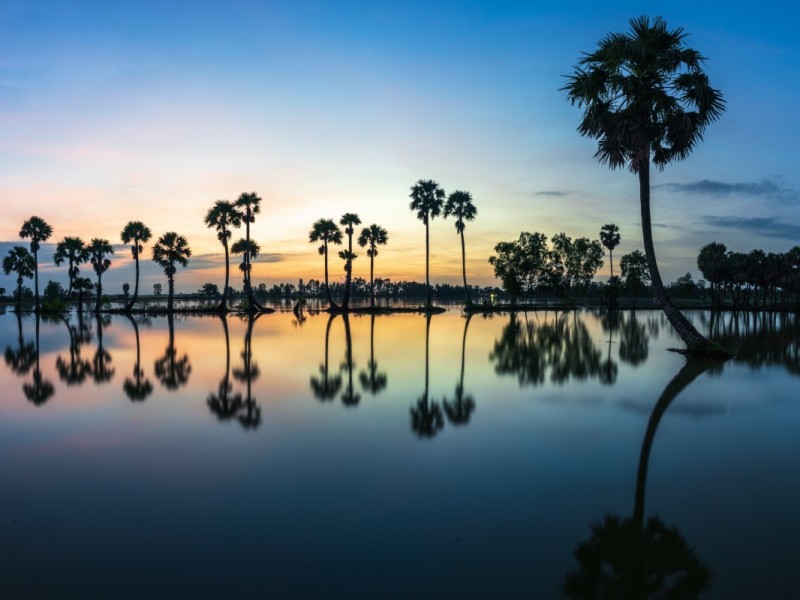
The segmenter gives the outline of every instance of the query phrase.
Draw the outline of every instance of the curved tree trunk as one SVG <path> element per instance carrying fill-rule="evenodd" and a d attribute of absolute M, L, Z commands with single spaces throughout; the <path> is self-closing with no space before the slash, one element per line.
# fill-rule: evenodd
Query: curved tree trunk
<path fill-rule="evenodd" d="M 640 167 L 638 171 L 640 187 L 640 198 L 643 238 L 645 252 L 651 277 L 651 281 L 657 298 L 665 314 L 672 325 L 687 346 L 685 354 L 689 356 L 702 356 L 722 358 L 728 358 L 732 355 L 722 348 L 706 339 L 695 328 L 672 302 L 667 295 L 662 282 L 655 257 L 651 226 L 650 199 L 650 168 L 649 157 L 640 161 Z"/>
<path fill-rule="evenodd" d="M 225 280 L 222 298 L 218 308 L 219 311 L 223 312 L 227 311 L 228 290 L 229 284 L 229 250 L 227 240 L 225 237 L 223 244 L 225 255 Z M 226 335 L 227 333 L 227 324 L 226 326 Z"/>
<path fill-rule="evenodd" d="M 329 304 L 329 309 L 338 309 L 338 307 L 332 298 L 329 282 L 328 261 L 328 244 L 326 240 L 324 243 L 325 250 L 324 253 L 324 265 L 325 285 L 326 297 Z"/>
<path fill-rule="evenodd" d="M 465 256 L 465 242 L 464 238 L 463 227 L 460 233 L 461 240 L 462 258 L 462 272 L 467 304 L 470 305 L 472 304 L 471 296 L 470 295 L 466 277 Z"/>

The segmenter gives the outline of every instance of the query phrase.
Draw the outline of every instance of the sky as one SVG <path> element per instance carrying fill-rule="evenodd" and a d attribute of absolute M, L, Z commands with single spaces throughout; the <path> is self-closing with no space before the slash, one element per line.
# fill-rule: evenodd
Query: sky
<path fill-rule="evenodd" d="M 389 230 L 389 244 L 376 256 L 375 276 L 424 281 L 424 226 L 408 208 L 410 187 L 419 179 L 435 179 L 445 191 L 470 190 L 479 214 L 465 229 L 468 280 L 476 285 L 498 284 L 487 261 L 496 243 L 516 239 L 522 230 L 596 238 L 603 223 L 617 223 L 623 239 L 613 258 L 642 247 L 637 178 L 625 170 L 611 171 L 594 160 L 595 143 L 575 132 L 581 113 L 559 91 L 578 59 L 609 32 L 628 30 L 628 20 L 641 14 L 664 17 L 670 27 L 684 27 L 689 45 L 704 54 L 711 84 L 723 92 L 728 109 L 689 158 L 652 175 L 655 248 L 665 282 L 690 271 L 697 278 L 696 257 L 701 246 L 715 240 L 736 251 L 785 251 L 800 243 L 800 175 L 797 164 L 800 117 L 796 101 L 800 80 L 800 41 L 794 24 L 798 13 L 787 2 L 717 3 L 446 1 L 220 1 L 0 0 L 0 256 L 18 243 L 21 223 L 34 214 L 51 223 L 55 232 L 40 254 L 40 288 L 51 278 L 67 284 L 66 267 L 52 265 L 52 245 L 67 236 L 108 238 L 118 249 L 103 283 L 113 292 L 134 279 L 131 256 L 118 237 L 127 221 L 142 220 L 158 236 L 171 229 L 186 236 L 194 252 L 188 268 L 176 274 L 177 291 L 193 291 L 206 282 L 222 284 L 223 249 L 202 218 L 215 201 L 255 190 L 264 200 L 251 233 L 263 251 L 253 269 L 253 284 L 323 277 L 323 260 L 307 237 L 314 220 L 356 212 L 365 226 L 375 222 Z M 452 219 L 431 222 L 431 280 L 458 284 L 462 249 Z M 142 291 L 166 279 L 150 259 L 149 246 L 143 260 Z M 363 250 L 354 265 L 354 276 L 369 277 L 369 261 Z M 343 279 L 342 261 L 331 255 L 331 275 Z M 15 278 L 0 275 L 0 285 L 12 290 Z M 608 260 L 596 279 L 608 277 Z M 234 269 L 232 285 L 242 285 Z"/>

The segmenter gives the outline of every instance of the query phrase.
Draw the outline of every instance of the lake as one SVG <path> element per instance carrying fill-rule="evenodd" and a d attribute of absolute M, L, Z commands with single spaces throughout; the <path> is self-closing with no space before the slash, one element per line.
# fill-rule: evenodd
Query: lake
<path fill-rule="evenodd" d="M 300 323 L 290 311 L 248 318 L 79 316 L 52 319 L 0 314 L 0 343 L 6 358 L 0 370 L 0 566 L 4 599 L 44 596 L 169 597 L 540 598 L 591 597 L 591 590 L 627 586 L 653 593 L 658 586 L 684 585 L 708 598 L 800 598 L 800 577 L 796 572 L 800 497 L 800 319 L 792 314 L 688 312 L 695 325 L 738 354 L 727 363 L 694 363 L 667 349 L 682 345 L 660 312 L 534 312 L 467 319 L 455 309 L 439 315 L 337 316 L 313 313 Z"/>

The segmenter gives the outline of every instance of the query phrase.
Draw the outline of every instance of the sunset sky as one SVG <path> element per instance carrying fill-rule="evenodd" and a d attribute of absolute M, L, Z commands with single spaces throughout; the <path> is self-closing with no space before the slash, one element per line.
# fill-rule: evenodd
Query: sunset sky
<path fill-rule="evenodd" d="M 418 178 L 435 179 L 448 191 L 470 190 L 479 218 L 466 226 L 468 275 L 475 284 L 496 284 L 487 258 L 498 241 L 515 239 L 522 230 L 594 237 L 605 222 L 617 222 L 623 238 L 614 258 L 641 246 L 637 178 L 626 171 L 610 171 L 592 159 L 596 144 L 575 132 L 580 113 L 559 90 L 576 61 L 608 32 L 627 30 L 629 17 L 662 14 L 670 27 L 685 27 L 689 45 L 704 53 L 711 84 L 724 92 L 728 110 L 689 159 L 654 175 L 653 212 L 656 249 L 666 282 L 695 269 L 698 248 L 714 239 L 735 250 L 784 251 L 800 242 L 800 174 L 798 170 L 800 45 L 793 14 L 785 14 L 787 3 L 766 1 L 746 6 L 726 3 L 403 1 L 390 3 L 362 1 L 274 2 L 250 0 L 177 2 L 0 0 L 0 254 L 16 243 L 22 222 L 35 213 L 54 226 L 53 244 L 65 236 L 101 237 L 121 246 L 104 281 L 114 292 L 133 277 L 130 254 L 118 237 L 127 220 L 143 220 L 157 236 L 172 229 L 186 236 L 195 254 L 188 269 L 176 275 L 177 290 L 192 291 L 207 281 L 221 284 L 221 246 L 202 218 L 214 201 L 254 190 L 265 200 L 252 233 L 264 253 L 254 267 L 254 284 L 322 277 L 322 260 L 307 235 L 314 220 L 356 211 L 366 226 L 376 222 L 389 230 L 389 245 L 376 258 L 376 276 L 424 280 L 424 228 L 408 208 L 410 187 Z M 455 283 L 460 280 L 460 247 L 452 221 L 434 220 L 431 230 L 432 280 Z M 52 278 L 67 283 L 66 268 L 51 265 L 52 244 L 41 251 L 40 287 Z M 147 247 L 142 291 L 165 278 L 151 263 Z M 368 260 L 362 250 L 353 274 L 368 277 Z M 331 274 L 343 275 L 340 259 L 332 257 Z M 14 288 L 14 278 L 0 275 L 0 287 Z"/>

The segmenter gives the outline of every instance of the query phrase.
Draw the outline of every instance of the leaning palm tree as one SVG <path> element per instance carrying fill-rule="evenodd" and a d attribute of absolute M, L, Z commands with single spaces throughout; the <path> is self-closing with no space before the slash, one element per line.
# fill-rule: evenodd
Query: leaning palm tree
<path fill-rule="evenodd" d="M 185 237 L 173 231 L 170 231 L 162 235 L 152 247 L 152 260 L 158 264 L 163 270 L 168 279 L 168 304 L 167 309 L 170 314 L 173 310 L 174 286 L 174 276 L 176 272 L 176 264 L 186 268 L 188 263 L 188 259 L 191 255 L 191 250 Z"/>
<path fill-rule="evenodd" d="M 363 229 L 357 241 L 358 244 L 362 247 L 369 245 L 369 249 L 367 251 L 367 255 L 370 259 L 370 298 L 371 306 L 375 307 L 374 280 L 374 257 L 378 255 L 377 245 L 385 245 L 388 241 L 388 234 L 386 230 L 376 224 L 373 224 Z"/>
<path fill-rule="evenodd" d="M 620 243 L 619 227 L 615 224 L 611 223 L 603 225 L 599 233 L 600 240 L 603 246 L 609 251 L 610 267 L 610 276 L 614 278 L 613 269 L 613 251 Z"/>
<path fill-rule="evenodd" d="M 58 242 L 54 256 L 54 263 L 59 267 L 65 260 L 68 264 L 68 270 L 69 286 L 67 294 L 67 300 L 71 298 L 74 285 L 80 273 L 79 264 L 89 261 L 89 251 L 82 239 L 79 237 L 65 237 L 62 241 Z"/>
<path fill-rule="evenodd" d="M 249 275 L 253 259 L 258 257 L 260 250 L 259 245 L 254 241 L 241 238 L 231 246 L 231 253 L 242 256 L 242 261 L 239 266 L 240 270 L 243 272 L 245 289 L 248 285 Z M 249 299 L 252 294 L 248 294 L 249 312 L 255 312 L 264 308 L 260 305 Z"/>
<path fill-rule="evenodd" d="M 245 223 L 246 229 L 246 234 L 245 238 L 248 243 L 250 242 L 250 224 L 255 222 L 255 215 L 260 213 L 260 204 L 262 200 L 255 192 L 241 194 L 234 203 L 235 207 L 241 212 L 241 220 Z M 245 289 L 250 305 L 260 310 L 264 309 L 255 299 L 252 289 L 250 258 L 249 254 L 244 256 L 247 266 L 244 271 L 245 275 Z"/>
<path fill-rule="evenodd" d="M 21 238 L 30 238 L 30 249 L 34 259 L 35 303 L 35 311 L 38 312 L 40 308 L 39 299 L 38 274 L 38 251 L 41 247 L 41 243 L 47 240 L 52 235 L 53 227 L 41 218 L 36 216 L 33 216 L 24 222 L 19 233 Z"/>
<path fill-rule="evenodd" d="M 134 292 L 132 297 L 126 306 L 125 311 L 131 311 L 137 300 L 139 283 L 139 257 L 143 250 L 142 244 L 148 242 L 152 236 L 151 230 L 144 224 L 140 221 L 129 221 L 121 232 L 121 238 L 123 243 L 127 244 L 131 243 L 131 250 L 132 256 L 135 262 L 135 281 Z"/>
<path fill-rule="evenodd" d="M 111 260 L 107 258 L 107 255 L 114 254 L 114 250 L 107 239 L 93 238 L 90 242 L 87 248 L 90 258 L 89 259 L 98 278 L 96 289 L 96 295 L 95 312 L 99 311 L 102 299 L 102 275 L 110 268 Z"/>
<path fill-rule="evenodd" d="M 229 248 L 228 244 L 232 234 L 231 228 L 239 228 L 243 217 L 231 202 L 224 200 L 217 200 L 212 208 L 208 210 L 204 220 L 207 227 L 216 229 L 218 239 L 222 243 L 225 254 L 225 281 L 223 291 L 222 299 L 217 310 L 223 312 L 227 310 L 227 306 L 229 282 Z"/>
<path fill-rule="evenodd" d="M 345 213 L 340 219 L 339 224 L 344 227 L 344 231 L 348 237 L 348 249 L 340 251 L 339 255 L 345 262 L 345 271 L 346 275 L 345 290 L 342 306 L 344 310 L 348 310 L 350 296 L 352 276 L 352 261 L 358 256 L 352 252 L 354 226 L 361 224 L 361 221 L 358 215 L 354 213 Z"/>
<path fill-rule="evenodd" d="M 417 211 L 417 218 L 422 221 L 426 229 L 426 268 L 427 306 L 432 306 L 432 293 L 429 276 L 429 221 L 439 215 L 441 212 L 445 197 L 445 192 L 434 180 L 419 180 L 411 189 L 411 196 L 410 210 Z"/>
<path fill-rule="evenodd" d="M 332 219 L 319 219 L 313 224 L 312 229 L 309 234 L 309 242 L 312 243 L 320 241 L 322 242 L 318 250 L 320 255 L 324 255 L 325 292 L 330 308 L 335 309 L 339 309 L 333 300 L 330 291 L 328 271 L 328 245 L 333 244 L 340 245 L 342 242 L 342 232 Z"/>
<path fill-rule="evenodd" d="M 16 309 L 19 314 L 21 309 L 22 289 L 24 278 L 33 278 L 36 266 L 34 257 L 28 251 L 24 246 L 14 246 L 9 251 L 7 255 L 3 260 L 3 270 L 6 275 L 10 275 L 13 272 L 17 273 L 17 294 Z"/>
<path fill-rule="evenodd" d="M 721 115 L 726 107 L 721 93 L 710 86 L 707 75 L 702 71 L 703 57 L 684 43 L 686 35 L 682 29 L 669 30 L 661 16 L 653 20 L 643 16 L 630 21 L 630 32 L 610 34 L 600 41 L 597 50 L 582 57 L 563 88 L 572 104 L 585 109 L 578 130 L 581 135 L 599 140 L 596 159 L 613 169 L 626 167 L 639 178 L 641 217 L 645 251 L 655 293 L 667 317 L 687 346 L 686 354 L 693 355 L 731 356 L 727 352 L 701 335 L 668 298 L 658 270 L 652 237 L 650 205 L 650 164 L 662 169 L 672 161 L 685 159 L 702 139 L 707 126 Z"/>
<path fill-rule="evenodd" d="M 455 191 L 450 194 L 444 207 L 443 216 L 446 218 L 451 215 L 456 216 L 455 228 L 461 239 L 462 259 L 462 273 L 466 296 L 467 305 L 471 305 L 472 301 L 470 296 L 466 278 L 465 257 L 465 246 L 464 233 L 465 225 L 464 221 L 473 221 L 477 214 L 477 210 L 472 201 L 472 197 L 469 192 L 461 191 Z"/>

